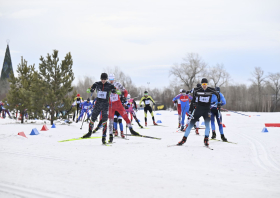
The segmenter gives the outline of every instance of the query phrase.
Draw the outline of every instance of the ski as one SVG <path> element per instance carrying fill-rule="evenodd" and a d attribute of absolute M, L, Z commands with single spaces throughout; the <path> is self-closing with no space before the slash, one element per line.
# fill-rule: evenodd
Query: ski
<path fill-rule="evenodd" d="M 173 144 L 171 145 L 167 145 L 167 147 L 179 146 L 183 146 L 181 145 Z"/>
<path fill-rule="evenodd" d="M 148 138 L 161 140 L 161 138 L 154 137 L 142 135 L 135 135 L 129 134 L 125 134 L 123 135 L 132 136 L 139 137 Z"/>
<path fill-rule="evenodd" d="M 80 137 L 78 138 L 74 138 L 60 141 L 57 142 L 64 142 L 71 141 L 80 140 L 89 139 L 93 139 L 102 138 L 100 137 L 96 137 L 84 138 Z"/>
<path fill-rule="evenodd" d="M 169 126 L 161 125 L 148 125 L 151 126 L 158 126 L 167 127 Z"/>
<path fill-rule="evenodd" d="M 214 149 L 210 147 L 205 145 L 204 147 L 205 147 L 211 150 L 215 150 Z"/>
<path fill-rule="evenodd" d="M 216 139 L 209 139 L 212 140 L 228 143 L 237 144 L 236 142 L 224 141 Z"/>
<path fill-rule="evenodd" d="M 101 145 L 105 146 L 112 146 L 112 144 L 106 143 Z"/>

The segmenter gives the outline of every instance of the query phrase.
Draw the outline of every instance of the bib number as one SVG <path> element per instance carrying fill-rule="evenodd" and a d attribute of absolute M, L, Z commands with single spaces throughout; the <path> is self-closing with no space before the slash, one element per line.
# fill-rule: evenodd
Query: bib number
<path fill-rule="evenodd" d="M 114 102 L 118 100 L 119 99 L 117 94 L 111 94 L 110 98 L 111 102 Z"/>
<path fill-rule="evenodd" d="M 208 97 L 204 97 L 200 96 L 199 101 L 201 102 L 208 103 L 209 101 L 209 95 Z"/>
<path fill-rule="evenodd" d="M 101 91 L 99 91 L 97 95 L 97 97 L 102 99 L 106 99 L 107 92 Z"/>
<path fill-rule="evenodd" d="M 77 101 L 77 104 L 80 104 L 80 101 Z"/>
<path fill-rule="evenodd" d="M 147 99 L 145 102 L 146 105 L 149 105 L 150 103 L 149 99 L 148 101 Z"/>

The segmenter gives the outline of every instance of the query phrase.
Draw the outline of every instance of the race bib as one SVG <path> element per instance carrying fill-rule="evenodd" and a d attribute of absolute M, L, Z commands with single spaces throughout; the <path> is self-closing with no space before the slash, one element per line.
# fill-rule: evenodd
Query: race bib
<path fill-rule="evenodd" d="M 111 102 L 114 102 L 118 100 L 119 99 L 117 94 L 111 94 L 110 97 Z"/>
<path fill-rule="evenodd" d="M 77 101 L 77 104 L 80 104 L 81 101 Z"/>
<path fill-rule="evenodd" d="M 208 97 L 204 97 L 200 96 L 199 101 L 201 102 L 208 103 L 210 98 L 208 95 Z"/>
<path fill-rule="evenodd" d="M 106 99 L 107 92 L 101 91 L 99 91 L 97 95 L 97 97 L 102 99 Z"/>
<path fill-rule="evenodd" d="M 149 100 L 145 100 L 145 104 L 148 105 L 150 104 L 150 101 Z"/>
<path fill-rule="evenodd" d="M 88 109 L 89 107 L 90 106 L 85 106 L 84 109 Z"/>

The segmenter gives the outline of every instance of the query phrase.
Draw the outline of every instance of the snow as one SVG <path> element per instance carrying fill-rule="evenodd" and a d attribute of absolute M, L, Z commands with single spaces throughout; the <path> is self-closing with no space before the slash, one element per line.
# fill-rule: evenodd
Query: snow
<path fill-rule="evenodd" d="M 68 142 L 58 142 L 58 141 L 82 136 L 88 129 L 86 123 L 80 131 L 81 122 L 69 125 L 56 124 L 56 128 L 51 128 L 51 123 L 47 123 L 48 131 L 40 131 L 44 123 L 38 119 L 35 123 L 19 124 L 9 119 L 0 119 L 0 197 L 108 197 L 121 198 L 126 197 L 135 198 L 158 197 L 163 198 L 168 197 L 232 197 L 261 198 L 280 197 L 280 128 L 267 128 L 269 132 L 265 133 L 261 132 L 264 127 L 264 123 L 279 123 L 280 113 L 243 113 L 252 117 L 227 112 L 223 113 L 224 132 L 227 139 L 238 144 L 233 144 L 210 140 L 210 146 L 215 150 L 209 150 L 203 146 L 204 131 L 200 130 L 200 136 L 196 136 L 193 129 L 190 134 L 185 145 L 181 147 L 167 147 L 167 145 L 175 144 L 182 139 L 184 133 L 176 133 L 177 122 L 178 118 L 175 111 L 154 111 L 156 121 L 161 120 L 163 126 L 153 126 L 150 114 L 148 113 L 148 129 L 140 129 L 135 122 L 133 128 L 141 134 L 163 138 L 159 140 L 137 137 L 131 137 L 127 140 L 115 138 L 113 146 L 101 146 L 101 139 L 80 140 Z M 144 126 L 144 111 L 138 111 L 137 116 Z M 29 135 L 33 128 L 37 128 L 40 135 Z M 22 131 L 26 134 L 27 138 L 16 135 Z M 100 130 L 93 136 L 102 136 Z M 219 132 L 216 139 L 220 139 Z"/>

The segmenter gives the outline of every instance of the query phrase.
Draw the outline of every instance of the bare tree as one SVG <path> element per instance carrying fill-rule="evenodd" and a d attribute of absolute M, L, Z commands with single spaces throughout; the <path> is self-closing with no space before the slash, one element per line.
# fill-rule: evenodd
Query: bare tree
<path fill-rule="evenodd" d="M 95 79 L 93 77 L 85 76 L 81 79 L 80 78 L 76 86 L 74 86 L 74 90 L 75 90 L 82 96 L 84 100 L 88 98 L 89 97 L 89 93 L 86 92 L 87 89 L 90 88 L 95 81 Z M 96 93 L 94 91 L 93 95 L 95 98 Z"/>
<path fill-rule="evenodd" d="M 253 78 L 252 79 L 248 79 L 253 83 L 253 85 L 257 87 L 258 93 L 258 105 L 257 103 L 258 107 L 258 111 L 260 111 L 261 107 L 262 97 L 261 98 L 262 93 L 262 89 L 265 82 L 266 77 L 264 75 L 264 71 L 260 68 L 262 67 L 255 67 L 255 71 L 252 74 Z"/>
<path fill-rule="evenodd" d="M 278 104 L 277 106 L 279 99 L 280 101 L 279 97 L 280 87 L 280 73 L 276 73 L 274 74 L 270 73 L 268 77 L 270 81 L 269 83 L 274 93 L 275 103 L 275 105 L 273 111 L 277 111 L 277 110 Z"/>
<path fill-rule="evenodd" d="M 228 72 L 224 69 L 224 65 L 222 64 L 216 64 L 216 66 L 210 67 L 209 71 L 207 76 L 208 76 L 210 82 L 212 79 L 213 83 L 214 87 L 220 86 L 219 87 L 223 86 L 227 83 L 230 78 L 230 76 Z"/>
<path fill-rule="evenodd" d="M 205 71 L 206 67 L 206 64 L 198 54 L 194 53 L 189 53 L 186 58 L 182 58 L 184 62 L 179 65 L 178 64 L 174 64 L 169 72 L 169 76 L 174 76 L 182 81 L 188 89 L 189 89 L 193 88 L 195 83 L 197 80 L 198 75 Z"/>

